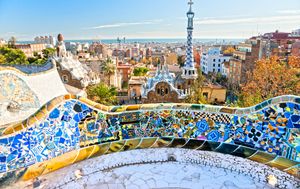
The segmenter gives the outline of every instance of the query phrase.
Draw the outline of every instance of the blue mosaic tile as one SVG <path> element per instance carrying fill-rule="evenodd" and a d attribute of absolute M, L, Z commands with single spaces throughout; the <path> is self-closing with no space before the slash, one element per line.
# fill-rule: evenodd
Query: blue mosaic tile
<path fill-rule="evenodd" d="M 90 140 L 102 142 L 139 137 L 147 137 L 154 136 L 161 137 L 166 136 L 190 138 L 205 140 L 233 143 L 250 147 L 281 156 L 284 149 L 290 149 L 285 158 L 293 158 L 293 160 L 300 161 L 299 151 L 300 149 L 300 134 L 299 130 L 300 124 L 300 112 L 299 105 L 292 102 L 270 105 L 271 101 L 256 106 L 257 112 L 242 116 L 238 115 L 230 115 L 197 111 L 196 107 L 192 110 L 173 110 L 167 111 L 163 110 L 147 111 L 126 112 L 114 115 L 101 113 L 76 100 L 70 100 L 64 102 L 59 106 L 50 112 L 49 116 L 24 131 L 12 137 L 0 139 L 0 147 L 6 149 L 5 152 L 0 152 L 0 172 L 31 165 L 35 162 L 40 162 L 55 157 L 72 150 L 80 148 L 80 142 L 84 142 Z"/>
<path fill-rule="evenodd" d="M 50 113 L 49 117 L 50 119 L 54 119 L 58 118 L 60 114 L 60 110 L 56 108 Z"/>
<path fill-rule="evenodd" d="M 219 140 L 220 136 L 220 135 L 219 131 L 215 130 L 212 131 L 207 134 L 207 140 L 213 141 L 217 142 Z"/>

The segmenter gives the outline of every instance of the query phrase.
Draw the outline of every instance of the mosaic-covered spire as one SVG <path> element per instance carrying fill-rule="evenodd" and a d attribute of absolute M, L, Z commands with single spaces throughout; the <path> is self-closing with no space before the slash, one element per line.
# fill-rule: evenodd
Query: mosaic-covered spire
<path fill-rule="evenodd" d="M 188 20 L 187 33 L 187 39 L 186 56 L 186 60 L 182 72 L 183 70 L 182 76 L 183 78 L 192 79 L 196 78 L 197 77 L 197 73 L 194 65 L 193 48 L 192 42 L 193 28 L 193 24 L 194 12 L 192 11 L 192 7 L 193 3 L 192 0 L 190 0 L 188 3 L 190 7 L 189 6 L 189 10 L 187 13 Z"/>

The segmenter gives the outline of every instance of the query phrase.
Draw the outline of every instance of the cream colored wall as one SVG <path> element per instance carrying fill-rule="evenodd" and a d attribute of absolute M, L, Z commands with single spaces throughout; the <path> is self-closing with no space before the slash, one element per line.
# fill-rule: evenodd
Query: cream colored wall
<path fill-rule="evenodd" d="M 226 98 L 226 89 L 212 88 L 204 87 L 206 88 L 203 88 L 202 94 L 206 92 L 208 93 L 208 101 L 210 102 L 214 102 L 217 97 L 217 102 L 225 102 Z"/>
<path fill-rule="evenodd" d="M 38 98 L 40 106 L 42 106 L 49 101 L 56 97 L 67 94 L 67 92 L 63 84 L 55 67 L 53 69 L 39 74 L 29 75 L 23 74 L 19 72 L 12 70 L 0 70 L 0 74 L 4 73 L 8 73 L 16 75 L 18 77 L 26 83 L 30 89 Z M 5 111 L 5 107 L 1 109 L 0 116 L 0 126 L 10 123 L 20 121 L 25 119 L 40 108 L 36 108 L 28 109 L 25 111 L 13 112 Z M 1 105 L 5 106 L 4 102 L 6 102 L 9 100 L 3 99 L 0 100 L 4 103 Z"/>
<path fill-rule="evenodd" d="M 177 57 L 176 53 L 169 53 L 168 55 L 167 53 L 166 62 L 168 64 L 177 64 Z"/>
<path fill-rule="evenodd" d="M 141 96 L 141 85 L 129 85 L 129 92 L 128 90 L 129 94 L 129 98 L 133 97 L 132 96 L 132 94 L 131 94 L 134 89 L 136 92 L 136 96 L 139 96 L 137 97 Z"/>

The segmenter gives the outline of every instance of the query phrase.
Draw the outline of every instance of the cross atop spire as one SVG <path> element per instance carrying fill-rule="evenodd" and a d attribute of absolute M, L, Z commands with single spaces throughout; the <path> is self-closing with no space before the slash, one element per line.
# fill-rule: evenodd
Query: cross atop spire
<path fill-rule="evenodd" d="M 187 3 L 190 5 L 190 11 L 192 8 L 193 3 L 194 4 L 192 0 L 191 0 Z"/>

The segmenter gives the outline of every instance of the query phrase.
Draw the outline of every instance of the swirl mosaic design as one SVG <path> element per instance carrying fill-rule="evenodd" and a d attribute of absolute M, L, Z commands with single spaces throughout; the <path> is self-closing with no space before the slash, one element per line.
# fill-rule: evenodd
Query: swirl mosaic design
<path fill-rule="evenodd" d="M 289 163 L 282 165 L 282 170 L 292 166 L 299 169 L 300 155 L 300 98 L 295 96 L 283 96 L 262 103 L 254 107 L 243 109 L 237 109 L 215 106 L 180 104 L 154 104 L 108 107 L 95 103 L 83 98 L 68 96 L 57 98 L 50 102 L 34 115 L 22 123 L 6 129 L 0 139 L 0 172 L 7 172 L 31 165 L 38 162 L 42 162 L 64 154 L 67 152 L 86 148 L 86 146 L 108 144 L 113 142 L 152 137 L 157 138 L 167 138 L 192 139 L 196 141 L 209 142 L 207 147 L 211 148 L 215 146 L 216 151 L 221 150 L 218 146 L 228 153 L 237 153 L 238 145 L 252 152 L 248 157 L 259 152 L 267 155 L 259 156 L 262 162 L 267 159 L 283 159 Z M 235 146 L 234 150 L 226 144 Z M 92 155 L 83 157 L 79 156 L 81 160 Z"/>
<path fill-rule="evenodd" d="M 5 101 L 9 101 L 18 104 L 16 104 L 20 110 L 25 110 L 31 108 L 39 108 L 40 104 L 39 100 L 37 96 L 28 86 L 23 80 L 14 74 L 10 73 L 1 73 L 0 76 L 0 102 L 1 100 Z M 1 115 L 1 111 L 0 114 Z"/>

